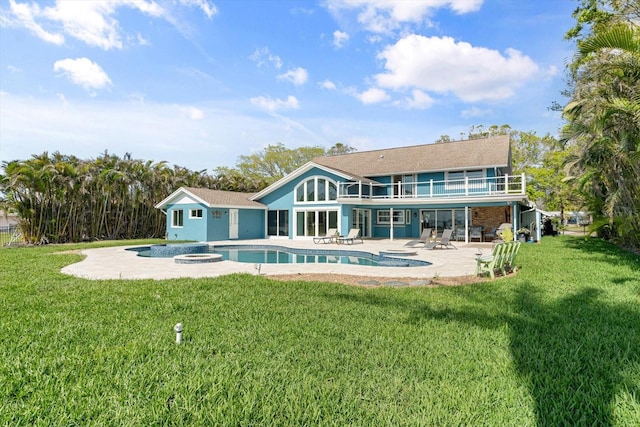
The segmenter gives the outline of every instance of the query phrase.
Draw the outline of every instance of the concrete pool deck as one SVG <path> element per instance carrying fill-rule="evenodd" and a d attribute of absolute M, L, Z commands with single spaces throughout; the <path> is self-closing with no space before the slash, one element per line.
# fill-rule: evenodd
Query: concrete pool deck
<path fill-rule="evenodd" d="M 139 257 L 135 251 L 125 250 L 133 246 L 87 249 L 80 251 L 86 258 L 79 262 L 62 268 L 62 273 L 78 277 L 97 280 L 102 279 L 161 279 L 216 277 L 236 273 L 259 274 L 255 264 L 226 261 L 198 264 L 178 264 L 171 258 L 155 258 Z M 445 277 L 468 276 L 474 274 L 476 263 L 475 259 L 480 248 L 484 254 L 491 254 L 492 243 L 473 243 L 455 242 L 457 249 L 437 249 L 429 250 L 419 247 L 413 248 L 417 255 L 399 257 L 428 261 L 432 265 L 416 267 L 379 267 L 329 263 L 313 264 L 260 264 L 260 275 L 313 274 L 332 274 L 394 278 L 430 279 L 436 277 Z M 297 240 L 264 239 L 256 240 L 207 242 L 214 245 L 270 245 L 304 249 L 318 249 L 347 250 L 369 252 L 377 255 L 381 251 L 395 251 L 405 249 L 403 245 L 409 240 L 369 240 L 351 245 L 323 244 L 315 244 L 310 240 Z"/>

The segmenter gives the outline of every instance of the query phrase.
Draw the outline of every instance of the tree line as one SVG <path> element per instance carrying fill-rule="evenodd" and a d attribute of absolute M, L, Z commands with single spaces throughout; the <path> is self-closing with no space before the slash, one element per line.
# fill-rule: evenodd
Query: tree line
<path fill-rule="evenodd" d="M 106 152 L 94 159 L 84 160 L 57 152 L 50 154 L 46 152 L 28 159 L 6 162 L 2 165 L 4 172 L 0 177 L 0 191 L 6 195 L 2 203 L 4 209 L 19 213 L 19 227 L 26 242 L 30 244 L 76 242 L 86 240 L 161 237 L 165 234 L 165 216 L 153 206 L 180 186 L 209 186 L 213 179 L 202 172 L 193 172 L 178 166 L 170 167 L 164 162 L 155 163 L 131 158 L 130 153 L 120 157 Z"/>
<path fill-rule="evenodd" d="M 178 188 L 184 186 L 253 193 L 261 190 L 314 157 L 353 151 L 351 147 L 337 144 L 328 150 L 318 147 L 304 147 L 300 149 L 287 149 L 281 144 L 275 144 L 258 153 L 240 157 L 236 168 L 218 168 L 210 175 L 206 170 L 194 171 L 176 165 L 170 166 L 165 162 L 155 162 L 135 159 L 128 153 L 121 157 L 105 152 L 94 159 L 85 160 L 58 152 L 33 155 L 30 159 L 3 162 L 0 177 L 0 195 L 5 194 L 0 203 L 0 209 L 18 213 L 20 230 L 27 244 L 76 242 L 109 239 L 129 239 L 155 237 L 164 237 L 166 230 L 166 216 L 154 206 Z"/>

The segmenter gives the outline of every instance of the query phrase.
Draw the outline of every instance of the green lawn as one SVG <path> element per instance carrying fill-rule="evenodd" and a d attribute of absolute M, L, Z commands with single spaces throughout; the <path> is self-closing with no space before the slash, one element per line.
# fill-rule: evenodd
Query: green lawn
<path fill-rule="evenodd" d="M 60 267 L 81 259 L 76 255 L 55 253 L 80 246 L 0 249 L 0 425 L 234 425 L 351 425 L 524 426 L 593 425 L 640 426 L 640 257 L 619 250 L 599 240 L 562 236 L 522 246 L 517 263 L 522 266 L 517 276 L 469 286 L 432 288 L 359 288 L 333 284 L 301 282 L 278 282 L 262 277 L 236 275 L 213 279 L 150 281 L 88 281 L 59 274 Z M 182 345 L 176 345 L 173 325 L 179 321 L 185 325 Z"/>

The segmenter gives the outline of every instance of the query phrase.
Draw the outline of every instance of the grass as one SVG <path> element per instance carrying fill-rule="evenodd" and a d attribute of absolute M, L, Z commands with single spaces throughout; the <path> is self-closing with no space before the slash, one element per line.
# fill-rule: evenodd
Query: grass
<path fill-rule="evenodd" d="M 422 288 L 361 288 L 317 282 L 277 282 L 264 277 L 234 275 L 211 279 L 150 281 L 89 281 L 59 274 L 60 268 L 82 257 L 58 251 L 81 247 L 70 245 L 0 250 L 0 425 L 357 425 L 486 425 L 513 426 L 599 425 L 640 426 L 640 257 L 622 251 L 599 240 L 562 236 L 523 246 L 517 258 L 522 270 L 514 277 L 462 287 Z M 176 346 L 173 324 L 184 323 L 183 344 Z"/>

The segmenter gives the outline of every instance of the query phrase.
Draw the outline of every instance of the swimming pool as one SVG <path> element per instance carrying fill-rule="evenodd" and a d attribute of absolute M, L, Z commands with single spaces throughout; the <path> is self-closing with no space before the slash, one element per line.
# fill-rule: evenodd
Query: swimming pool
<path fill-rule="evenodd" d="M 401 267 L 426 266 L 432 264 L 426 261 L 402 258 L 394 256 L 377 255 L 362 251 L 311 249 L 300 249 L 271 245 L 223 245 L 208 248 L 208 253 L 221 254 L 224 260 L 246 263 L 269 264 L 347 264 L 365 266 L 378 266 Z M 140 256 L 151 256 L 150 247 L 131 248 Z"/>

